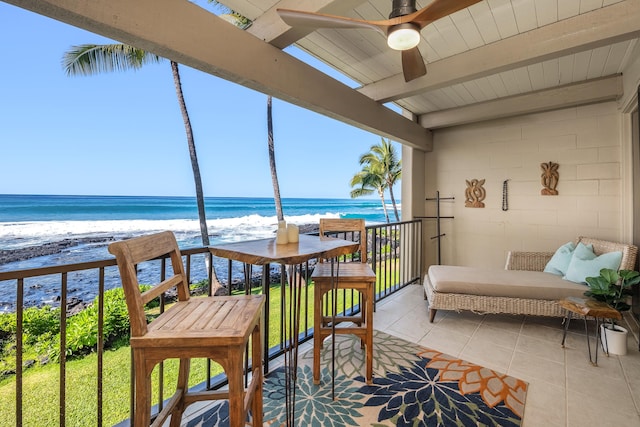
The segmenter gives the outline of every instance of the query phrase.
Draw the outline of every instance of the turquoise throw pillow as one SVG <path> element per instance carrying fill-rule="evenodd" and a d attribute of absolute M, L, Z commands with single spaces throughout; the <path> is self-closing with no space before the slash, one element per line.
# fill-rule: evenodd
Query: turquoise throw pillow
<path fill-rule="evenodd" d="M 549 273 L 562 276 L 566 274 L 567 270 L 576 246 L 573 242 L 568 242 L 557 249 L 557 250 L 549 261 L 546 265 L 543 271 Z"/>
<path fill-rule="evenodd" d="M 612 269 L 617 271 L 620 266 L 622 258 L 622 251 L 605 253 L 597 257 L 593 251 L 580 242 L 575 249 L 567 270 L 566 274 L 563 279 L 579 283 L 586 283 L 586 277 L 598 277 L 601 269 L 606 268 Z"/>

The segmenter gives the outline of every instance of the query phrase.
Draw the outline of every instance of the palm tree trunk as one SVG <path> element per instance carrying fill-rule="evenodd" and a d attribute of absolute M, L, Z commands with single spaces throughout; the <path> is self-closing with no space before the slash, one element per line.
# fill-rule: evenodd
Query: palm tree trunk
<path fill-rule="evenodd" d="M 398 213 L 397 206 L 392 188 L 392 185 L 389 185 L 389 192 L 392 203 L 393 208 L 395 216 L 397 222 L 401 221 L 400 220 Z"/>
<path fill-rule="evenodd" d="M 182 115 L 186 133 L 188 146 L 193 174 L 195 186 L 198 211 L 200 228 L 203 245 L 207 246 L 210 244 L 206 219 L 205 207 L 202 183 L 192 128 L 183 94 L 178 66 L 178 63 L 171 61 L 171 67 L 179 105 Z M 213 295 L 221 285 L 218 279 L 215 271 L 215 267 L 211 266 L 212 275 L 211 291 Z"/>
<path fill-rule="evenodd" d="M 384 193 L 382 189 L 382 191 L 378 190 L 379 196 L 380 196 L 387 224 L 388 223 L 390 223 L 389 215 L 388 214 L 386 205 L 384 197 Z"/>
<path fill-rule="evenodd" d="M 267 113 L 268 135 L 268 146 L 270 169 L 274 193 L 274 198 L 278 222 L 284 220 L 282 205 L 277 174 L 275 158 L 275 153 L 273 132 L 272 109 L 272 97 L 268 95 L 267 102 Z"/>

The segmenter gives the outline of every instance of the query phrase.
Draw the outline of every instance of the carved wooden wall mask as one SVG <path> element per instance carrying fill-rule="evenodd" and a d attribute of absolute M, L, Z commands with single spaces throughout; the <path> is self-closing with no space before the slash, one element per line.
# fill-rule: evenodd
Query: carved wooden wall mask
<path fill-rule="evenodd" d="M 559 179 L 559 163 L 549 162 L 547 163 L 541 163 L 542 174 L 541 177 L 541 182 L 544 188 L 541 191 L 541 195 L 558 195 L 557 187 Z"/>
<path fill-rule="evenodd" d="M 486 191 L 483 187 L 485 179 L 480 180 L 476 179 L 470 180 L 472 181 L 466 180 L 467 187 L 465 191 L 465 207 L 483 208 L 486 206 L 483 202 L 486 196 Z"/>

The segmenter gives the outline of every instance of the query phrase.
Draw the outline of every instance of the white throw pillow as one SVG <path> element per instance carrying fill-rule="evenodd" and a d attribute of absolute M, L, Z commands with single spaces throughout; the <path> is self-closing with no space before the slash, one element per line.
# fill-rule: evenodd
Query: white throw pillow
<path fill-rule="evenodd" d="M 568 242 L 557 249 L 557 250 L 549 261 L 546 265 L 543 271 L 549 273 L 562 276 L 566 274 L 567 270 L 576 246 L 573 242 Z"/>
<path fill-rule="evenodd" d="M 598 277 L 601 269 L 607 268 L 618 271 L 622 258 L 622 252 L 620 251 L 606 253 L 596 256 L 591 249 L 579 242 L 574 251 L 566 273 L 563 279 L 579 283 L 586 283 L 586 277 Z"/>

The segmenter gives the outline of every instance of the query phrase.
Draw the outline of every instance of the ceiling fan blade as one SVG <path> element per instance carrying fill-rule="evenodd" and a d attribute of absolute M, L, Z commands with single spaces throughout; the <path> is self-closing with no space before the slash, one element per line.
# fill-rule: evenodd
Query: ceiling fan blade
<path fill-rule="evenodd" d="M 429 5 L 413 13 L 384 20 L 371 21 L 312 12 L 299 11 L 288 9 L 276 9 L 283 21 L 292 27 L 323 28 L 361 28 L 372 29 L 379 32 L 385 36 L 399 24 L 412 23 L 421 29 L 432 22 L 477 3 L 483 0 L 433 0 Z M 426 67 L 421 54 L 417 47 L 402 51 L 402 63 L 404 79 L 408 82 L 426 74 Z"/>
<path fill-rule="evenodd" d="M 364 20 L 320 13 L 294 10 L 280 8 L 276 10 L 283 21 L 292 27 L 323 28 L 365 28 L 375 30 L 386 36 L 390 28 L 399 24 L 412 22 L 423 28 L 430 23 L 450 14 L 479 2 L 483 0 L 435 0 L 431 3 L 422 9 L 410 14 L 384 20 Z"/>
<path fill-rule="evenodd" d="M 404 17 L 409 22 L 415 22 L 423 28 L 430 23 L 479 2 L 483 0 L 435 0 L 427 6 L 411 14 Z"/>
<path fill-rule="evenodd" d="M 424 61 L 420 52 L 418 48 L 414 46 L 414 48 L 402 51 L 402 65 L 405 82 L 408 82 L 422 76 L 426 74 L 426 67 Z"/>
<path fill-rule="evenodd" d="M 362 28 L 375 30 L 386 36 L 389 25 L 386 25 L 386 21 L 368 21 L 339 16 L 310 12 L 301 11 L 286 9 L 277 9 L 277 12 L 283 21 L 292 27 L 327 28 Z"/>

